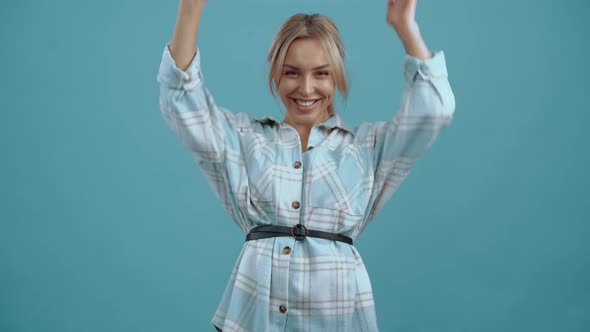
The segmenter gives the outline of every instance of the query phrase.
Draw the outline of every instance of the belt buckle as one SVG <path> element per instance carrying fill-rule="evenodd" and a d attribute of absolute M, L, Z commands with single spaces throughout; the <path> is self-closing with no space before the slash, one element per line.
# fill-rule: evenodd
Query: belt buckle
<path fill-rule="evenodd" d="M 308 231 L 306 227 L 304 225 L 300 224 L 297 224 L 291 228 L 291 234 L 295 239 L 300 241 L 304 239 L 308 236 Z M 295 232 L 295 228 L 302 228 L 305 230 L 305 234 L 303 235 L 295 235 L 294 230 Z"/>

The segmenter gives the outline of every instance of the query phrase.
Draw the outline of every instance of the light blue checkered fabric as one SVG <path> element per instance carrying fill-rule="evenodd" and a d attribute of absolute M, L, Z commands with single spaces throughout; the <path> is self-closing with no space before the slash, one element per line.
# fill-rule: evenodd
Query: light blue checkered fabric
<path fill-rule="evenodd" d="M 308 142 L 313 149 L 303 152 L 297 131 L 290 125 L 271 117 L 254 118 L 244 113 L 234 113 L 218 106 L 205 86 L 200 66 L 200 49 L 186 71 L 179 70 L 165 46 L 158 76 L 160 87 L 160 109 L 165 121 L 192 155 L 225 209 L 245 234 L 255 226 L 267 224 L 290 226 L 300 223 L 312 229 L 342 234 L 356 239 L 391 197 L 408 174 L 418 158 L 429 149 L 441 128 L 450 124 L 455 108 L 455 99 L 447 78 L 447 70 L 443 51 L 434 52 L 432 58 L 423 61 L 407 54 L 403 66 L 403 76 L 407 83 L 399 107 L 390 120 L 348 127 L 336 113 L 326 121 L 312 128 Z M 309 237 L 302 242 L 286 236 L 245 242 L 211 322 L 225 332 L 240 331 L 266 332 L 285 331 L 379 331 L 370 279 L 360 255 L 354 246 L 341 242 Z M 295 209 L 293 201 L 301 202 Z"/>

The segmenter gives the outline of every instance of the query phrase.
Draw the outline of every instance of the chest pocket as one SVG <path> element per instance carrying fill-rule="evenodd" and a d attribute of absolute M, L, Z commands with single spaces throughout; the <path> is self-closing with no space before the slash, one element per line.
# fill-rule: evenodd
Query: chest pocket
<path fill-rule="evenodd" d="M 328 153 L 318 152 L 314 157 L 312 168 L 309 172 L 311 178 L 308 195 L 308 205 L 312 207 L 329 209 L 342 211 L 351 215 L 358 216 L 364 215 L 368 204 L 370 189 L 370 179 L 367 175 L 367 163 L 359 148 L 354 145 L 350 144 L 340 150 L 336 150 Z"/>
<path fill-rule="evenodd" d="M 243 181 L 245 186 L 244 190 L 249 198 L 252 202 L 267 203 L 273 202 L 275 197 L 274 165 L 275 157 L 274 145 L 270 142 L 263 135 L 253 132 L 242 132 L 240 135 L 243 157 L 245 161 L 245 169 L 247 180 Z"/>

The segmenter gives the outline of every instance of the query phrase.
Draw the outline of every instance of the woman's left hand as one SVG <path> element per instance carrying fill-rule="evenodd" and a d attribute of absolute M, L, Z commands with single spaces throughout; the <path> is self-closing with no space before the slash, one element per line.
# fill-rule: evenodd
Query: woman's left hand
<path fill-rule="evenodd" d="M 417 0 L 388 0 L 387 9 L 387 15 L 386 19 L 387 23 L 393 27 L 399 34 L 404 34 L 413 29 L 417 26 L 415 19 L 415 15 Z"/>
<path fill-rule="evenodd" d="M 386 20 L 388 24 L 392 26 L 396 31 L 405 49 L 407 54 L 423 60 L 433 57 L 421 35 L 419 27 L 415 20 L 415 15 L 417 0 L 388 0 L 388 7 Z"/>

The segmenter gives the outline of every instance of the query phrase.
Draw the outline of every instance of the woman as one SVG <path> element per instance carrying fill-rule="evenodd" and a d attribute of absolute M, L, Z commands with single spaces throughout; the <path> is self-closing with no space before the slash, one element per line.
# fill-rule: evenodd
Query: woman
<path fill-rule="evenodd" d="M 431 53 L 421 37 L 415 18 L 416 0 L 390 0 L 387 6 L 387 22 L 395 29 L 405 48 L 404 78 L 408 82 L 399 109 L 390 121 L 367 123 L 351 128 L 342 122 L 333 105 L 335 90 L 346 96 L 348 91 L 343 65 L 344 49 L 338 31 L 331 20 L 323 16 L 298 14 L 288 19 L 277 33 L 268 56 L 270 66 L 269 83 L 272 94 L 278 94 L 287 111 L 283 122 L 271 117 L 255 119 L 244 113 L 235 114 L 216 105 L 204 83 L 200 67 L 200 51 L 196 47 L 196 36 L 205 0 L 181 0 L 177 23 L 171 43 L 165 47 L 158 77 L 161 86 L 160 105 L 165 120 L 191 153 L 229 214 L 247 235 L 246 240 L 212 321 L 218 331 L 378 331 L 377 321 L 370 280 L 362 260 L 353 243 L 406 177 L 417 159 L 430 147 L 440 129 L 451 121 L 455 106 L 454 97 L 448 82 L 444 53 L 440 51 Z"/>

